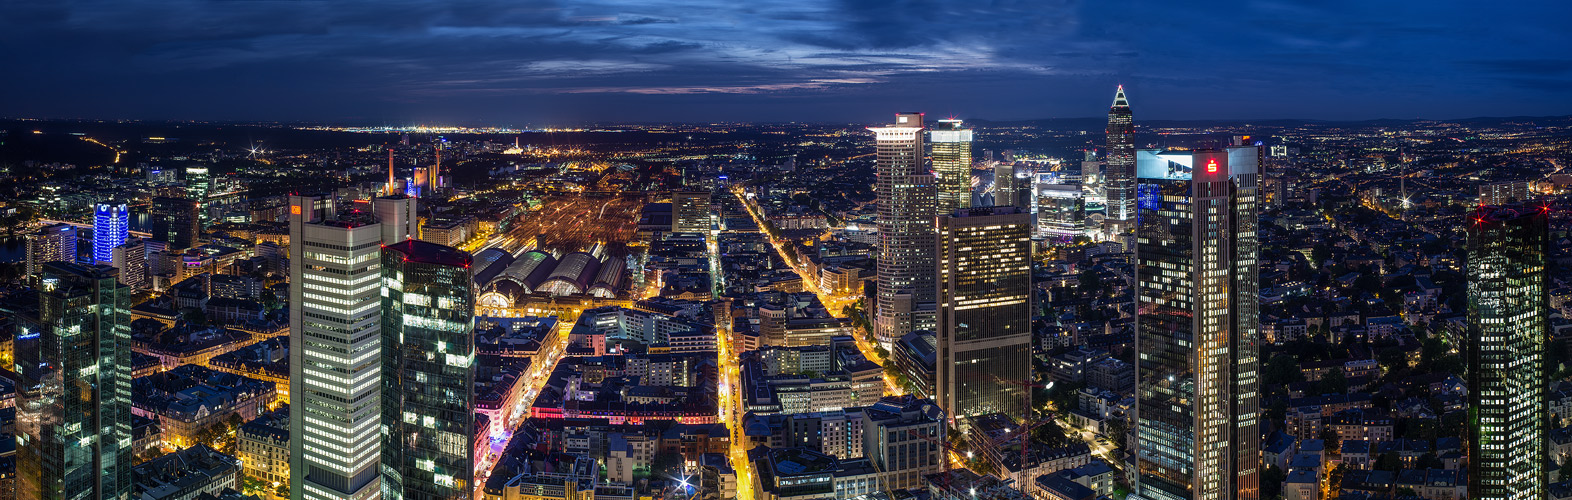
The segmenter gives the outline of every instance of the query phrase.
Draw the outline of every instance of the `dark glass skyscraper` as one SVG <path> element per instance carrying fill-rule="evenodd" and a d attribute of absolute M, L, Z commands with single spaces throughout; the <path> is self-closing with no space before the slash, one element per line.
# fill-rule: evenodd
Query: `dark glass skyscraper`
<path fill-rule="evenodd" d="M 1134 131 L 1132 112 L 1121 84 L 1117 89 L 1114 101 L 1109 111 L 1106 132 L 1106 148 L 1107 154 L 1105 170 L 1106 210 L 1108 225 L 1116 229 L 1109 234 L 1116 234 L 1115 241 L 1124 241 L 1118 234 L 1128 233 L 1135 222 L 1136 165 L 1133 135 Z"/>
<path fill-rule="evenodd" d="M 474 491 L 474 406 L 475 350 L 473 331 L 474 295 L 470 255 L 450 247 L 417 240 L 408 240 L 382 247 L 382 392 L 382 498 L 414 500 L 469 499 Z"/>
<path fill-rule="evenodd" d="M 936 395 L 939 404 L 951 418 L 999 412 L 1029 416 L 1020 382 L 1031 379 L 1031 216 L 1014 207 L 967 208 L 938 218 L 937 250 L 938 272 Z"/>
<path fill-rule="evenodd" d="M 113 267 L 50 261 L 41 267 L 37 313 L 23 318 L 14 346 L 18 371 L 16 432 L 17 436 L 16 497 L 25 500 L 129 500 L 131 493 L 131 431 L 130 288 L 119 284 Z"/>
<path fill-rule="evenodd" d="M 1174 152 L 1142 150 L 1135 153 L 1138 181 L 1136 246 L 1137 308 L 1137 483 L 1134 491 L 1143 499 L 1173 500 L 1212 499 L 1258 499 L 1260 454 L 1257 335 L 1258 328 L 1257 155 L 1253 147 Z"/>
<path fill-rule="evenodd" d="M 1547 255 L 1549 244 L 1548 210 L 1538 207 L 1519 206 L 1513 207 L 1480 207 L 1467 224 L 1468 321 L 1473 335 L 1467 347 L 1470 439 L 1468 497 L 1472 499 L 1538 499 L 1547 497 L 1546 442 L 1548 438 L 1546 356 L 1549 330 Z"/>
<path fill-rule="evenodd" d="M 152 220 L 152 239 L 167 242 L 170 249 L 184 249 L 194 247 L 200 235 L 199 203 L 192 199 L 173 197 L 154 197 L 151 204 Z"/>

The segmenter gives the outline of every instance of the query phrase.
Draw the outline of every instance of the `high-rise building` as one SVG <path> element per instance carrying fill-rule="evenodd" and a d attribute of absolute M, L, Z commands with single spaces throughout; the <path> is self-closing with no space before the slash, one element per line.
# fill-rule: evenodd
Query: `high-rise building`
<path fill-rule="evenodd" d="M 56 261 L 69 262 L 76 262 L 78 236 L 76 227 L 68 224 L 61 223 L 42 227 L 38 232 L 27 235 L 27 254 L 26 271 L 29 276 L 36 276 L 43 271 L 43 264 Z"/>
<path fill-rule="evenodd" d="M 152 228 L 152 238 L 167 243 L 170 250 L 180 250 L 195 247 L 200 236 L 200 221 L 198 203 L 192 199 L 175 197 L 154 197 L 151 202 Z"/>
<path fill-rule="evenodd" d="M 125 243 L 128 235 L 128 226 L 129 214 L 127 204 L 100 203 L 95 206 L 93 252 L 93 259 L 95 263 L 107 264 L 113 261 L 113 249 Z"/>
<path fill-rule="evenodd" d="M 1029 415 L 1021 382 L 1031 380 L 1031 216 L 1014 207 L 982 207 L 962 210 L 937 218 L 938 294 L 936 400 L 951 418 L 1002 412 L 1014 415 Z"/>
<path fill-rule="evenodd" d="M 1254 499 L 1259 498 L 1260 454 L 1257 333 L 1258 329 L 1257 154 L 1253 146 L 1219 150 L 1175 151 L 1141 150 L 1135 153 L 1138 185 L 1135 243 L 1137 294 L 1137 400 L 1136 493 L 1143 499 L 1172 500 L 1211 499 Z"/>
<path fill-rule="evenodd" d="M 993 206 L 1002 207 L 1010 207 L 1017 206 L 1016 196 L 1018 179 L 1015 164 L 1006 162 L 995 164 L 994 173 L 994 201 Z"/>
<path fill-rule="evenodd" d="M 913 330 L 931 328 L 932 314 L 923 307 L 935 301 L 933 244 L 936 197 L 935 176 L 924 166 L 923 115 L 919 113 L 898 113 L 894 124 L 882 127 L 870 127 L 876 138 L 876 182 L 878 239 L 875 338 L 888 350 L 895 340 Z"/>
<path fill-rule="evenodd" d="M 401 196 L 375 199 L 370 211 L 359 202 L 351 209 L 336 212 L 332 198 L 316 196 L 290 196 L 290 357 L 291 499 L 296 500 L 366 500 L 380 497 L 381 367 L 381 246 L 416 238 L 415 199 Z"/>
<path fill-rule="evenodd" d="M 382 281 L 385 291 L 382 297 L 382 441 L 381 450 L 382 498 L 411 500 L 468 499 L 474 493 L 474 411 L 475 347 L 473 331 L 474 297 L 470 254 L 454 248 L 418 240 L 407 240 L 382 247 Z"/>
<path fill-rule="evenodd" d="M 1080 184 L 1047 184 L 1038 186 L 1037 197 L 1038 202 L 1037 221 L 1037 230 L 1040 235 L 1061 240 L 1074 238 L 1085 234 L 1085 204 L 1084 193 Z"/>
<path fill-rule="evenodd" d="M 148 249 L 142 238 L 134 238 L 112 249 L 111 254 L 111 265 L 118 270 L 120 282 L 135 290 L 143 289 L 149 286 L 149 275 L 151 274 L 147 256 Z"/>
<path fill-rule="evenodd" d="M 945 119 L 929 130 L 929 141 L 931 145 L 931 161 L 936 178 L 937 206 L 936 212 L 942 214 L 971 206 L 971 175 L 973 131 L 963 125 L 962 120 L 954 119 Z"/>
<path fill-rule="evenodd" d="M 1467 224 L 1468 321 L 1473 337 L 1467 342 L 1469 430 L 1468 499 L 1541 499 L 1547 496 L 1546 446 L 1548 429 L 1546 354 L 1550 331 L 1547 259 L 1550 237 L 1547 208 L 1528 206 L 1497 207 L 1479 207 Z"/>
<path fill-rule="evenodd" d="M 209 169 L 205 167 L 190 166 L 185 168 L 186 197 L 194 201 L 198 205 L 199 222 L 205 222 L 209 216 L 207 212 L 208 204 L 208 196 L 212 189 L 212 180 L 209 175 Z"/>
<path fill-rule="evenodd" d="M 1106 158 L 1104 178 L 1106 215 L 1108 223 L 1116 233 L 1114 241 L 1125 242 L 1123 235 L 1128 234 L 1136 223 L 1136 164 L 1134 144 L 1134 129 L 1132 112 L 1121 84 L 1108 113 L 1108 122 L 1106 130 Z"/>
<path fill-rule="evenodd" d="M 706 191 L 678 191 L 672 193 L 673 209 L 672 221 L 673 225 L 672 231 L 676 233 L 708 233 L 711 227 L 710 206 L 710 193 Z"/>
<path fill-rule="evenodd" d="M 130 289 L 118 283 L 113 267 L 49 261 L 41 266 L 36 313 L 23 316 L 14 347 L 17 372 L 17 419 L 16 495 L 23 500 L 130 500 L 132 491 L 132 476 L 130 306 Z"/>

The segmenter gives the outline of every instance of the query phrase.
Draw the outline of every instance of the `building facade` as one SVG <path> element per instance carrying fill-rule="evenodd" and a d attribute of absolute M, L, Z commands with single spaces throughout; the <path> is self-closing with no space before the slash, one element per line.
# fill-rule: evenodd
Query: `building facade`
<path fill-rule="evenodd" d="M 672 194 L 673 208 L 672 231 L 676 233 L 708 233 L 711 227 L 710 206 L 710 193 L 706 191 L 679 191 Z"/>
<path fill-rule="evenodd" d="M 1084 235 L 1086 231 L 1084 193 L 1078 184 L 1047 184 L 1038 186 L 1037 191 L 1038 221 L 1037 228 L 1039 234 L 1047 238 L 1068 239 Z"/>
<path fill-rule="evenodd" d="M 1252 146 L 1224 150 L 1168 151 L 1140 150 L 1135 154 L 1138 179 L 1136 246 L 1137 310 L 1137 400 L 1136 493 L 1143 499 L 1170 500 L 1215 499 L 1254 499 L 1259 498 L 1260 456 L 1257 336 L 1258 325 L 1257 152 Z"/>
<path fill-rule="evenodd" d="M 1136 166 L 1133 119 L 1132 112 L 1121 84 L 1117 89 L 1114 101 L 1109 111 L 1106 132 L 1106 160 L 1104 168 L 1105 204 L 1108 224 L 1121 235 L 1129 233 L 1136 222 Z M 1125 238 L 1115 236 L 1114 241 L 1124 242 Z"/>
<path fill-rule="evenodd" d="M 432 500 L 470 498 L 474 490 L 475 386 L 474 296 L 470 254 L 450 247 L 417 240 L 408 240 L 382 247 L 382 269 L 385 291 L 382 301 L 382 420 L 383 434 L 381 474 L 384 499 Z"/>
<path fill-rule="evenodd" d="M 1031 216 L 1013 207 L 986 207 L 961 210 L 938 219 L 938 313 L 936 377 L 935 391 L 937 403 L 952 418 L 1000 412 L 1015 415 L 1030 415 L 1020 382 L 1031 380 Z"/>
<path fill-rule="evenodd" d="M 128 224 L 129 214 L 127 204 L 99 203 L 95 207 L 93 242 L 93 262 L 101 264 L 109 264 L 113 262 L 113 252 L 115 248 L 125 243 L 128 235 Z"/>
<path fill-rule="evenodd" d="M 352 210 L 337 214 L 331 197 L 291 196 L 290 201 L 290 371 L 291 499 L 360 500 L 379 498 L 380 425 L 381 337 L 381 247 L 416 237 L 415 199 L 401 196 L 374 199 L 372 210 Z"/>
<path fill-rule="evenodd" d="M 916 329 L 926 329 L 932 321 L 932 314 L 923 312 L 921 305 L 934 302 L 933 219 L 936 213 L 936 179 L 924 164 L 923 115 L 919 113 L 898 113 L 894 124 L 882 127 L 869 127 L 877 139 L 876 185 L 878 238 L 875 337 L 886 350 L 904 334 Z"/>
<path fill-rule="evenodd" d="M 1472 335 L 1467 347 L 1470 434 L 1469 438 L 1468 497 L 1472 499 L 1542 499 L 1547 496 L 1546 444 L 1549 435 L 1547 403 L 1546 354 L 1550 331 L 1549 324 L 1547 257 L 1550 239 L 1547 208 L 1527 206 L 1502 207 L 1486 206 L 1476 210 L 1467 227 L 1468 322 Z"/>
<path fill-rule="evenodd" d="M 931 160 L 936 179 L 937 213 L 951 213 L 959 209 L 971 207 L 971 175 L 973 131 L 963 125 L 962 120 L 954 119 L 938 120 L 938 124 L 929 131 L 929 141 L 931 145 Z"/>
<path fill-rule="evenodd" d="M 168 249 L 177 250 L 195 247 L 200 236 L 201 222 L 199 212 L 199 204 L 197 200 L 175 197 L 154 197 L 151 204 L 152 234 L 153 239 L 168 243 Z"/>
<path fill-rule="evenodd" d="M 61 223 L 42 227 L 39 231 L 27 235 L 27 252 L 26 271 L 29 276 L 37 276 L 42 272 L 45 264 L 51 262 L 76 262 L 78 236 L 76 227 L 68 224 Z"/>
<path fill-rule="evenodd" d="M 17 373 L 17 419 L 16 498 L 24 500 L 128 500 L 132 493 L 132 439 L 131 367 L 129 288 L 119 284 L 113 268 L 52 261 L 42 266 L 39 283 L 39 306 L 36 314 L 23 318 L 14 344 Z"/>

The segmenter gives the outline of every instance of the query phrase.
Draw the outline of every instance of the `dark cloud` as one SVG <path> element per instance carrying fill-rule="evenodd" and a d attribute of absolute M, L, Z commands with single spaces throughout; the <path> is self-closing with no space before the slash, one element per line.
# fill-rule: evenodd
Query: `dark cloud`
<path fill-rule="evenodd" d="M 0 56 L 9 77 L 0 80 L 0 115 L 60 117 L 499 122 L 511 124 L 619 120 L 865 120 L 893 109 L 920 108 L 975 117 L 1091 116 L 1102 111 L 1113 83 L 1127 83 L 1140 116 L 1159 118 L 1349 118 L 1572 113 L 1572 96 L 1563 91 L 1572 75 L 1572 37 L 1561 25 L 1572 5 L 1542 0 L 1508 9 L 1421 1 L 1283 0 L 1170 2 L 1161 0 L 575 0 L 120 0 L 0 1 Z"/>
<path fill-rule="evenodd" d="M 1466 61 L 1465 64 L 1494 73 L 1510 75 L 1543 76 L 1552 76 L 1572 73 L 1572 59 L 1498 59 L 1494 60 Z"/>

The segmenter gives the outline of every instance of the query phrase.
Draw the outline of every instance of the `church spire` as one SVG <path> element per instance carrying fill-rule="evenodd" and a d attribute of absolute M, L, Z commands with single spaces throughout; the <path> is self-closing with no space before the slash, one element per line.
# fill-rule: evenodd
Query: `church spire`
<path fill-rule="evenodd" d="M 1129 105 L 1122 85 L 1119 85 L 1117 89 L 1112 107 L 1129 107 Z"/>

